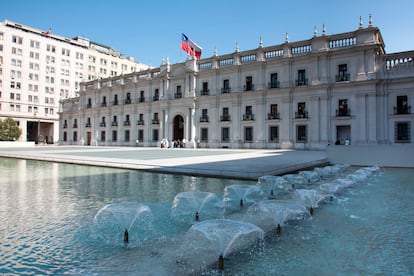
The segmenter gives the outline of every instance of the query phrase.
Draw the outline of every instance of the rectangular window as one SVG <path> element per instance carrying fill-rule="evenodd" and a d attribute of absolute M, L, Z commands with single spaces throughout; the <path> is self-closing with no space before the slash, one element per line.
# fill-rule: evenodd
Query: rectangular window
<path fill-rule="evenodd" d="M 63 133 L 63 141 L 66 142 L 67 140 L 67 133 L 65 130 Z"/>
<path fill-rule="evenodd" d="M 182 94 L 181 87 L 182 86 L 178 85 L 176 87 L 176 92 L 175 96 L 176 100 L 178 98 L 182 98 Z"/>
<path fill-rule="evenodd" d="M 114 130 L 112 132 L 112 142 L 116 142 L 117 140 L 117 132 L 118 131 Z"/>
<path fill-rule="evenodd" d="M 244 91 L 249 91 L 253 90 L 254 87 L 252 79 L 252 76 L 247 76 L 246 78 L 246 82 L 244 87 Z"/>
<path fill-rule="evenodd" d="M 152 132 L 152 139 L 154 142 L 159 140 L 159 130 L 157 129 L 153 129 Z"/>
<path fill-rule="evenodd" d="M 124 133 L 125 142 L 129 142 L 130 140 L 130 130 L 125 130 Z"/>
<path fill-rule="evenodd" d="M 105 131 L 101 131 L 101 136 L 100 134 L 101 140 L 101 142 L 105 142 L 106 138 L 106 132 Z"/>
<path fill-rule="evenodd" d="M 270 126 L 269 129 L 269 142 L 279 142 L 279 135 L 278 126 Z"/>
<path fill-rule="evenodd" d="M 308 118 L 308 114 L 306 110 L 306 103 L 304 102 L 299 102 L 297 105 L 298 108 L 296 114 L 295 113 L 295 118 Z"/>
<path fill-rule="evenodd" d="M 350 111 L 348 107 L 348 100 L 346 99 L 340 99 L 338 102 L 338 109 L 336 113 L 336 116 L 350 116 Z"/>
<path fill-rule="evenodd" d="M 338 75 L 336 75 L 336 82 L 349 81 L 349 73 L 347 71 L 347 64 L 341 64 L 339 65 L 338 66 Z"/>
<path fill-rule="evenodd" d="M 410 114 L 411 110 L 410 106 L 408 106 L 408 98 L 405 94 L 404 96 L 397 96 L 397 105 L 395 109 L 394 107 L 394 113 L 395 115 L 400 114 Z"/>
<path fill-rule="evenodd" d="M 77 140 L 77 131 L 74 131 L 73 134 L 73 141 L 76 142 Z"/>
<path fill-rule="evenodd" d="M 305 125 L 297 125 L 296 131 L 297 133 L 296 142 L 305 143 L 307 142 L 307 126 Z"/>
<path fill-rule="evenodd" d="M 222 121 L 230 121 L 229 109 L 228 107 L 224 107 L 222 110 L 221 122 Z"/>
<path fill-rule="evenodd" d="M 18 44 L 20 44 L 21 45 L 23 40 L 23 39 L 24 38 L 13 35 L 12 38 L 12 42 Z"/>
<path fill-rule="evenodd" d="M 208 128 L 201 128 L 200 131 L 201 141 L 203 142 L 207 142 L 208 140 Z"/>
<path fill-rule="evenodd" d="M 308 83 L 306 76 L 306 71 L 303 69 L 299 70 L 298 71 L 298 79 L 296 81 L 296 86 L 300 86 L 307 85 Z"/>
<path fill-rule="evenodd" d="M 139 142 L 143 142 L 144 138 L 144 130 L 143 129 L 139 129 L 138 132 L 138 140 Z"/>
<path fill-rule="evenodd" d="M 269 88 L 278 88 L 279 86 L 278 77 L 277 73 L 272 73 L 270 76 L 270 81 Z"/>
<path fill-rule="evenodd" d="M 208 109 L 202 109 L 202 115 L 200 119 L 200 122 L 206 122 L 210 121 L 208 119 Z"/>
<path fill-rule="evenodd" d="M 223 82 L 222 94 L 223 93 L 230 93 L 230 89 L 231 89 L 229 84 L 229 80 L 228 79 L 224 79 Z"/>
<path fill-rule="evenodd" d="M 229 127 L 222 127 L 221 130 L 221 140 L 222 142 L 226 142 L 226 143 L 230 142 L 230 131 Z"/>
<path fill-rule="evenodd" d="M 209 94 L 208 83 L 209 82 L 203 82 L 202 84 L 202 88 L 201 95 L 207 95 Z"/>
<path fill-rule="evenodd" d="M 411 142 L 410 135 L 410 122 L 396 122 L 395 125 L 395 143 L 409 143 Z"/>
<path fill-rule="evenodd" d="M 249 126 L 250 127 L 245 127 L 244 130 L 244 138 L 245 142 L 253 142 L 253 127 Z"/>

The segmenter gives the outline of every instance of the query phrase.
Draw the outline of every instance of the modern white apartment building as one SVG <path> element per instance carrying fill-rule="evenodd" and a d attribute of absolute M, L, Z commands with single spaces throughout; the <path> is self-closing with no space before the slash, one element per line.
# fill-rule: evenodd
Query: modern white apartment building
<path fill-rule="evenodd" d="M 414 51 L 387 54 L 380 30 L 370 24 L 366 27 L 361 24 L 353 31 L 327 36 L 325 30 L 319 35 L 315 32 L 314 36 L 308 40 L 293 42 L 287 40 L 282 44 L 263 48 L 261 41 L 256 49 L 241 52 L 236 48 L 234 53 L 197 60 L 189 59 L 185 63 L 171 64 L 163 62 L 160 67 L 115 77 L 90 81 L 82 83 L 79 97 L 61 101 L 60 126 L 60 144 L 75 145 L 130 146 L 159 146 L 162 139 L 185 141 L 186 147 L 225 148 L 252 148 L 323 149 L 329 144 L 379 144 L 412 143 L 414 118 L 411 107 L 414 102 Z"/>
<path fill-rule="evenodd" d="M 58 112 L 60 99 L 77 97 L 82 82 L 99 78 L 105 78 L 147 69 L 148 65 L 140 64 L 130 57 L 125 57 L 118 51 L 110 47 L 93 42 L 85 38 L 78 37 L 71 39 L 52 33 L 48 30 L 41 30 L 6 20 L 0 23 L 0 120 L 10 117 L 19 123 L 22 130 L 21 141 L 36 141 L 52 143 L 58 141 L 59 127 L 59 117 Z"/>

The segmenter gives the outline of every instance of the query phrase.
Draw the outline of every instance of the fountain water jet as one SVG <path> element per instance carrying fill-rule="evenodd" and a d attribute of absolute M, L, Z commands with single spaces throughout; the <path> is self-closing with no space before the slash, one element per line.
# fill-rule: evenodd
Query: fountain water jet
<path fill-rule="evenodd" d="M 223 200 L 224 208 L 226 209 L 226 213 L 230 213 L 232 212 L 239 211 L 241 207 L 248 206 L 262 200 L 268 199 L 267 198 L 261 187 L 252 185 L 230 185 L 225 187 Z"/>

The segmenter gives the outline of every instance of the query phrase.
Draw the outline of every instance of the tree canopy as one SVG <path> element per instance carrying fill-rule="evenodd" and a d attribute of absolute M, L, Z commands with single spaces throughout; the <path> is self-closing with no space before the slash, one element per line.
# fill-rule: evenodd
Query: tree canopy
<path fill-rule="evenodd" d="M 0 141 L 14 141 L 18 140 L 22 133 L 22 131 L 16 121 L 15 121 L 11 118 L 7 118 L 3 120 L 0 120 Z"/>

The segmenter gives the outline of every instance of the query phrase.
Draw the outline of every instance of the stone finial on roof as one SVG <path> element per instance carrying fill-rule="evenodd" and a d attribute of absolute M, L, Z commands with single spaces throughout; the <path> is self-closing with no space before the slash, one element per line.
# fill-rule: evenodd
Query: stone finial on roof
<path fill-rule="evenodd" d="M 216 46 L 214 49 L 214 53 L 213 54 L 214 56 L 218 56 L 218 52 Z"/>
<path fill-rule="evenodd" d="M 286 32 L 285 38 L 285 42 L 288 43 L 289 41 L 288 32 Z"/>
<path fill-rule="evenodd" d="M 325 24 L 323 24 L 322 35 L 325 36 L 326 36 L 326 29 Z"/>
<path fill-rule="evenodd" d="M 262 48 L 263 47 L 263 43 L 261 35 L 260 37 L 259 44 L 259 48 Z"/>
<path fill-rule="evenodd" d="M 239 48 L 238 42 L 236 42 L 236 46 L 235 51 L 237 53 L 240 51 Z"/>
<path fill-rule="evenodd" d="M 370 13 L 369 18 L 369 27 L 373 27 L 372 15 Z"/>
<path fill-rule="evenodd" d="M 360 16 L 359 27 L 359 29 L 362 29 L 363 27 L 362 16 Z"/>
<path fill-rule="evenodd" d="M 317 28 L 315 24 L 314 29 L 313 36 L 316 37 L 317 35 Z"/>

